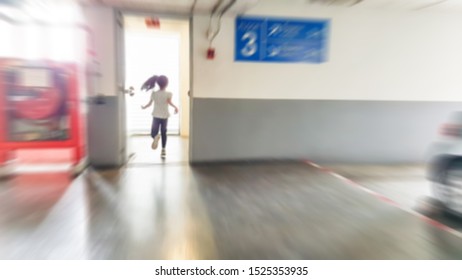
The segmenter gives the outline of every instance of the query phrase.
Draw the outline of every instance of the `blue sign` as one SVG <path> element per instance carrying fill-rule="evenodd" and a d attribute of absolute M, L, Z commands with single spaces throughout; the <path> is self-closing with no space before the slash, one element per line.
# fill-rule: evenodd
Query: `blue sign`
<path fill-rule="evenodd" d="M 268 18 L 246 17 L 238 17 L 236 20 L 236 33 L 235 56 L 235 61 L 272 62 L 299 63 L 321 63 L 327 61 L 328 38 L 329 28 L 329 20 L 314 20 L 292 19 Z"/>

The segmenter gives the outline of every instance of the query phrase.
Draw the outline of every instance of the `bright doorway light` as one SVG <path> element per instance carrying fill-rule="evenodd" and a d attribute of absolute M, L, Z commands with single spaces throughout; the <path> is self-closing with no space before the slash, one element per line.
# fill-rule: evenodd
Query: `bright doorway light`
<path fill-rule="evenodd" d="M 169 79 L 169 83 L 168 90 L 173 93 L 173 102 L 180 106 L 179 90 L 180 78 L 179 79 L 180 69 L 179 56 L 180 38 L 179 34 L 158 32 L 150 30 L 127 30 L 125 34 L 126 68 L 126 83 L 127 87 L 134 86 L 137 91 L 133 97 L 127 97 L 126 107 L 127 113 L 127 130 L 129 134 L 149 134 L 152 120 L 152 109 L 141 110 L 140 105 L 148 103 L 150 93 L 140 91 L 139 89 L 146 79 L 153 75 L 166 75 Z M 171 134 L 179 134 L 179 116 L 172 113 L 168 123 L 168 132 Z"/>

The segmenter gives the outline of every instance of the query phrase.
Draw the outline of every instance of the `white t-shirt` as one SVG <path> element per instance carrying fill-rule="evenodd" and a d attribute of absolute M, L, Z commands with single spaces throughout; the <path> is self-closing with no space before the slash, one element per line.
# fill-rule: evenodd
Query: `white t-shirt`
<path fill-rule="evenodd" d="M 170 115 L 168 105 L 169 107 L 168 100 L 170 98 L 172 98 L 172 93 L 167 91 L 161 90 L 157 90 L 159 91 L 153 91 L 151 95 L 151 99 L 154 103 L 154 108 L 152 114 L 153 117 L 165 119 L 169 118 Z"/>

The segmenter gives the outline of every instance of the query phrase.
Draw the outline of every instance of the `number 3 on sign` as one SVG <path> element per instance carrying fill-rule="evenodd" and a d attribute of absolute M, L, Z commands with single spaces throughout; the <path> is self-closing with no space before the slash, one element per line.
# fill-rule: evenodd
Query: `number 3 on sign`
<path fill-rule="evenodd" d="M 244 56 L 248 57 L 254 55 L 257 51 L 257 45 L 256 43 L 257 37 L 256 33 L 252 31 L 248 31 L 242 36 L 241 40 L 244 41 L 248 40 L 247 41 L 246 45 L 241 49 L 241 54 Z"/>

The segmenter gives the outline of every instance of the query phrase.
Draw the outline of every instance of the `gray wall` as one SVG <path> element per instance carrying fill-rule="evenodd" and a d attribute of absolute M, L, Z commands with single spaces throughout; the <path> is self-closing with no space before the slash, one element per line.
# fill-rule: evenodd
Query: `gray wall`
<path fill-rule="evenodd" d="M 126 135 L 124 123 L 124 110 L 122 102 L 124 97 L 114 96 L 105 96 L 100 98 L 92 97 L 88 99 L 88 156 L 91 165 L 95 167 L 117 167 L 123 165 L 126 160 L 126 144 L 125 139 Z"/>
<path fill-rule="evenodd" d="M 438 128 L 447 118 L 451 112 L 462 109 L 462 103 L 447 102 L 383 101 L 272 100 L 216 99 L 195 98 L 193 103 L 191 146 L 191 162 L 275 159 L 307 159 L 323 163 L 406 163 L 423 162 L 428 145 L 437 137 Z"/>

